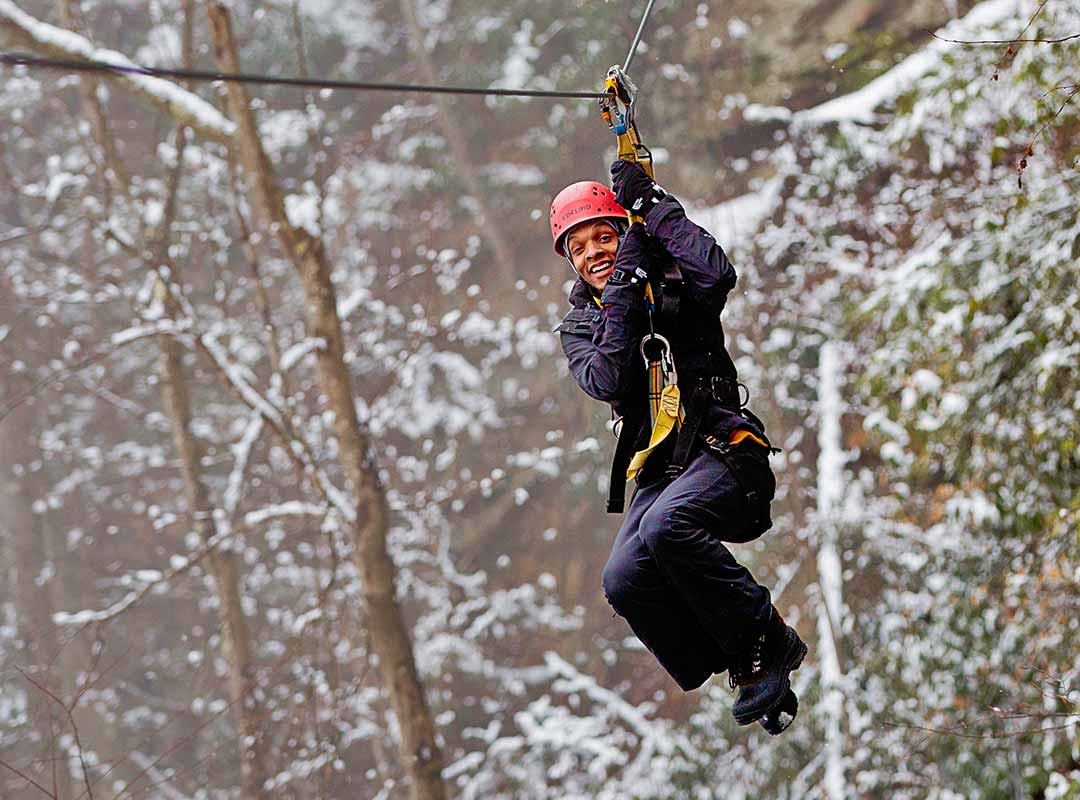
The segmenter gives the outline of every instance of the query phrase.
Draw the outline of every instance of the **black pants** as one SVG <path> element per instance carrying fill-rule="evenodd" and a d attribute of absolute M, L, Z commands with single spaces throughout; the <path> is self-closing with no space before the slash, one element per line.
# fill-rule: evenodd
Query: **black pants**
<path fill-rule="evenodd" d="M 632 630 L 685 692 L 701 686 L 712 674 L 724 671 L 749 637 L 762 628 L 769 618 L 771 601 L 769 591 L 757 583 L 747 569 L 739 564 L 721 541 L 746 541 L 744 526 L 748 511 L 744 488 L 735 478 L 731 465 L 704 447 L 676 480 L 661 478 L 638 486 L 603 573 L 603 591 L 614 610 L 626 619 Z"/>

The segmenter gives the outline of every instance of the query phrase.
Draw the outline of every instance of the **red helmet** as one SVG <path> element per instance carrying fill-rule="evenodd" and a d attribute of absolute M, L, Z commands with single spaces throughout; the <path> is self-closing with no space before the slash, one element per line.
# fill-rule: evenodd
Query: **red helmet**
<path fill-rule="evenodd" d="M 593 181 L 582 181 L 567 186 L 557 195 L 552 203 L 550 213 L 550 223 L 554 249 L 557 255 L 565 256 L 562 246 L 562 241 L 567 232 L 580 223 L 599 219 L 616 218 L 624 221 L 627 216 L 626 210 L 616 202 L 614 192 L 603 184 Z"/>

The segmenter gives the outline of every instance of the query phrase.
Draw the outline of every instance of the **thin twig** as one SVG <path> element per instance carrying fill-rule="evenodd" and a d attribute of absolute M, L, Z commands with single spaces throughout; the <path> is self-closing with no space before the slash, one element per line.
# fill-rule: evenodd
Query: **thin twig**
<path fill-rule="evenodd" d="M 71 366 L 56 370 L 7 402 L 0 410 L 0 423 L 21 405 L 39 394 L 53 383 L 63 382 L 73 377 L 81 371 L 115 354 L 125 347 L 146 338 L 168 332 L 175 333 L 179 332 L 151 329 L 147 329 L 118 344 L 112 343 L 99 349 L 81 361 Z"/>
<path fill-rule="evenodd" d="M 1010 43 L 995 66 L 995 69 L 991 79 L 996 82 L 999 78 L 999 71 L 1007 58 L 1015 53 L 1013 46 Z M 1031 27 L 1042 12 L 1048 0 L 1042 0 L 1024 28 L 1018 36 L 1023 37 Z"/>
<path fill-rule="evenodd" d="M 32 778 L 2 759 L 0 759 L 0 766 L 9 770 L 25 781 L 38 789 L 47 796 L 56 800 L 57 796 L 55 793 L 51 792 Z"/>
<path fill-rule="evenodd" d="M 1034 145 L 1045 132 L 1057 119 L 1065 109 L 1080 92 L 1080 84 L 1073 87 L 1062 103 L 1051 117 L 1041 125 L 1032 138 L 1029 143 L 1024 156 L 1017 165 L 1018 186 L 1022 191 L 1023 187 L 1022 179 L 1024 172 L 1028 165 L 1027 160 L 1034 152 Z"/>
<path fill-rule="evenodd" d="M 1076 722 L 1070 722 L 1060 725 L 1046 727 L 1026 728 L 1018 731 L 998 733 L 990 733 L 982 734 L 961 732 L 955 729 L 945 729 L 926 726 L 912 725 L 884 722 L 885 727 L 918 731 L 975 740 L 988 740 L 1014 738 L 1027 735 L 1034 735 L 1068 728 L 1074 726 Z"/>
<path fill-rule="evenodd" d="M 1080 38 L 1080 33 L 1054 39 L 1037 38 L 1027 39 L 1020 38 L 1005 40 L 967 40 L 953 39 L 941 36 L 937 33 L 931 32 L 935 39 L 945 42 L 966 45 L 992 45 L 1029 43 L 1052 44 L 1058 44 Z"/>
<path fill-rule="evenodd" d="M 76 696 L 70 705 L 65 703 L 44 684 L 39 682 L 33 678 L 24 670 L 17 666 L 15 668 L 23 678 L 52 700 L 63 709 L 71 727 L 77 750 L 79 760 L 81 767 L 88 800 L 93 800 L 92 784 L 90 780 L 89 767 L 86 761 L 80 734 L 73 715 L 73 709 L 79 700 Z"/>
<path fill-rule="evenodd" d="M 160 578 L 145 583 L 140 589 L 128 593 L 125 597 L 106 608 L 88 615 L 78 615 L 79 621 L 89 616 L 92 623 L 103 624 L 111 621 L 134 606 L 159 586 L 166 585 L 175 578 L 185 573 L 200 562 L 226 540 L 246 530 L 242 525 L 230 530 L 218 533 L 190 555 L 184 557 L 184 562 L 162 573 Z"/>

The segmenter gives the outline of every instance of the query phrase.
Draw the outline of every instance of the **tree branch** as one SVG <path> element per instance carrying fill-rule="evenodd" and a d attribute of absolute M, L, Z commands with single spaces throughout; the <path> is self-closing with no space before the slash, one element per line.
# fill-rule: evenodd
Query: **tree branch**
<path fill-rule="evenodd" d="M 136 66 L 120 52 L 98 48 L 86 38 L 70 31 L 41 21 L 27 14 L 9 0 L 0 0 L 0 40 L 56 58 L 102 62 L 127 66 Z M 211 105 L 194 94 L 165 79 L 143 75 L 110 73 L 106 77 L 113 82 L 126 87 L 172 117 L 178 122 L 189 126 L 205 138 L 225 144 L 231 144 L 237 127 Z"/>

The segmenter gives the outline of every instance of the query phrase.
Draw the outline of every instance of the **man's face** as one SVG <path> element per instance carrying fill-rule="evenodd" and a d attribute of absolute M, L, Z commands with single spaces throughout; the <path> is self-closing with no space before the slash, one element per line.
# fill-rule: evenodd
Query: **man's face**
<path fill-rule="evenodd" d="M 618 246 L 618 235 L 611 224 L 602 220 L 583 224 L 572 230 L 566 240 L 564 247 L 576 271 L 586 283 L 598 291 L 603 290 L 613 270 L 615 257 Z"/>

